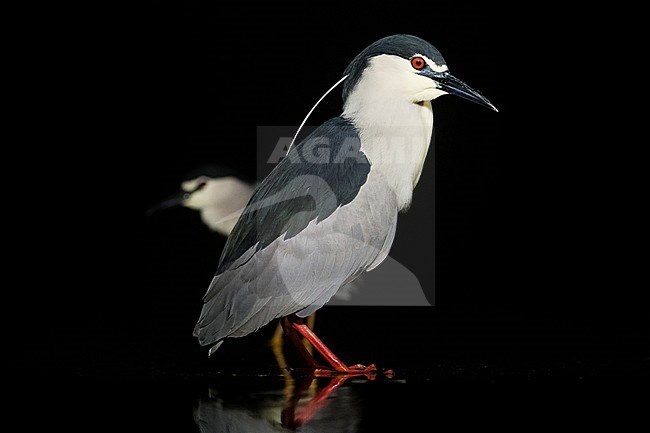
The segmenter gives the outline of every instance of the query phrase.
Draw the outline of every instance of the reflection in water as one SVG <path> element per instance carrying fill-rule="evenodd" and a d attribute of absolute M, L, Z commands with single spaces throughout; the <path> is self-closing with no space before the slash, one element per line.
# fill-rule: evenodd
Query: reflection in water
<path fill-rule="evenodd" d="M 353 376 L 343 376 L 317 379 L 313 376 L 296 378 L 285 375 L 285 389 L 274 392 L 267 391 L 249 395 L 239 395 L 232 398 L 222 398 L 216 388 L 209 388 L 209 398 L 199 400 L 194 412 L 194 420 L 202 433 L 250 433 L 283 432 L 294 430 L 301 432 L 356 432 L 360 419 L 360 400 L 355 395 L 352 387 L 340 387 Z"/>

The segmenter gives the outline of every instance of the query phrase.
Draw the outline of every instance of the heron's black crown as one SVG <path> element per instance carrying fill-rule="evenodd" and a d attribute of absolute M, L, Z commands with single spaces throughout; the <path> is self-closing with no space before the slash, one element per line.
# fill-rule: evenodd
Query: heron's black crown
<path fill-rule="evenodd" d="M 439 51 L 428 42 L 415 36 L 403 34 L 397 34 L 380 39 L 368 46 L 355 57 L 345 70 L 344 75 L 349 75 L 343 84 L 343 98 L 344 102 L 357 84 L 367 66 L 370 59 L 376 56 L 383 54 L 394 55 L 409 59 L 415 54 L 421 54 L 427 57 L 439 65 L 447 64 L 446 63 Z"/>

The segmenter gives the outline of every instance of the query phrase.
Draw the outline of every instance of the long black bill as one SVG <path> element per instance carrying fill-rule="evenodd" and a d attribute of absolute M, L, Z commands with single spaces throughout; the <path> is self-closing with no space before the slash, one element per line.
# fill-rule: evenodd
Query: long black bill
<path fill-rule="evenodd" d="M 183 201 L 188 198 L 190 193 L 181 190 L 157 204 L 152 207 L 146 211 L 146 216 L 150 216 L 159 211 L 178 206 L 182 205 Z"/>
<path fill-rule="evenodd" d="M 456 95 L 498 112 L 497 108 L 486 98 L 482 94 L 475 90 L 465 83 L 447 72 L 437 74 L 432 78 L 439 84 L 439 88 L 447 93 Z"/>

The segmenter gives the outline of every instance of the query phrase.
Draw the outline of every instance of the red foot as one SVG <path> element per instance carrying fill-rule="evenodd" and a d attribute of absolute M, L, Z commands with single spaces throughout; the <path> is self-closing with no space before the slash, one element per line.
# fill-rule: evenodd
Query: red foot
<path fill-rule="evenodd" d="M 315 369 L 314 372 L 317 377 L 327 377 L 342 376 L 344 377 L 359 376 L 363 375 L 370 380 L 375 380 L 377 373 L 377 368 L 372 364 L 366 367 L 360 364 L 355 365 L 351 366 L 344 369 L 335 369 L 323 367 Z"/>

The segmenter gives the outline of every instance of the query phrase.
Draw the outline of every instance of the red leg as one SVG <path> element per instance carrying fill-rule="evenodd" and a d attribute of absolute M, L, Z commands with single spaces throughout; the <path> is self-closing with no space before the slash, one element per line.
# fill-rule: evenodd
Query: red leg
<path fill-rule="evenodd" d="M 290 327 L 294 332 L 296 331 L 304 337 L 328 362 L 336 373 L 353 374 L 374 374 L 377 370 L 373 363 L 367 367 L 359 364 L 348 367 L 328 348 L 302 320 L 296 316 L 292 315 L 282 319 L 283 327 L 285 327 L 285 333 Z M 317 375 L 329 375 L 333 373 L 332 370 L 315 367 Z M 314 367 L 314 364 L 310 363 L 310 366 Z M 290 333 L 286 333 L 291 337 Z M 302 347 L 305 352 L 307 351 Z"/>
<path fill-rule="evenodd" d="M 315 360 L 313 357 L 305 347 L 302 341 L 300 336 L 292 326 L 290 322 L 288 317 L 283 317 L 281 320 L 281 324 L 284 331 L 287 336 L 296 348 L 301 356 L 310 367 L 314 369 L 318 369 L 323 368 Z"/>

